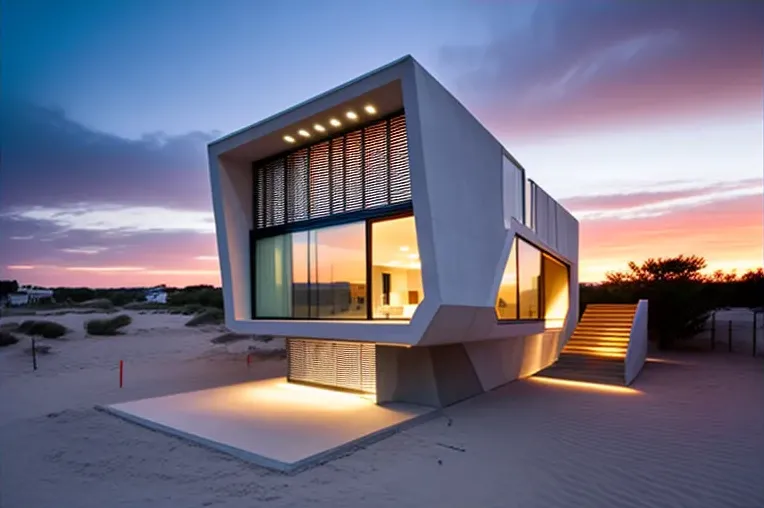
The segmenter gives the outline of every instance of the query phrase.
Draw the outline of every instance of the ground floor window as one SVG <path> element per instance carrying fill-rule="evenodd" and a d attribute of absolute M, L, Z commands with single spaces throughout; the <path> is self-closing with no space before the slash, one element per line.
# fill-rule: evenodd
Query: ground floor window
<path fill-rule="evenodd" d="M 568 269 L 566 265 L 522 239 L 515 237 L 501 281 L 495 305 L 497 317 L 501 320 L 552 320 L 556 322 L 562 322 L 566 316 L 569 306 L 569 296 Z"/>
<path fill-rule="evenodd" d="M 255 242 L 254 290 L 255 318 L 336 319 L 410 319 L 423 296 L 423 291 L 414 217 L 409 213 L 401 216 L 367 219 L 340 225 L 323 227 L 259 239 Z"/>

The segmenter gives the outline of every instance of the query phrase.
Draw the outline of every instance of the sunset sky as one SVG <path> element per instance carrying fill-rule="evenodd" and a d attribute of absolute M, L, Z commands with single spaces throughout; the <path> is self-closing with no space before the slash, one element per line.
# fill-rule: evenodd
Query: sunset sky
<path fill-rule="evenodd" d="M 220 284 L 206 160 L 206 144 L 218 136 L 248 125 L 406 54 L 412 54 L 486 126 L 524 166 L 529 176 L 572 211 L 581 223 L 580 280 L 600 281 L 606 272 L 649 257 L 695 254 L 705 256 L 711 269 L 743 271 L 763 265 L 764 96 L 763 92 L 764 1 L 423 0 L 353 1 L 177 0 L 83 1 L 2 0 L 0 66 L 2 157 L 0 165 L 0 278 L 41 285 L 107 286 Z"/>

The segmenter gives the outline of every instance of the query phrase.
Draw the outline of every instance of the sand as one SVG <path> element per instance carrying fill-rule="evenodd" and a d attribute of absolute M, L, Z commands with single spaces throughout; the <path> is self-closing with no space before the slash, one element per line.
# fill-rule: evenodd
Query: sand
<path fill-rule="evenodd" d="M 282 375 L 285 367 L 281 360 L 256 361 L 247 369 L 245 350 L 253 341 L 214 346 L 208 341 L 222 330 L 184 328 L 185 316 L 138 315 L 125 336 L 95 339 L 78 332 L 65 343 L 52 342 L 55 352 L 40 359 L 40 370 L 34 372 L 21 344 L 0 349 L 0 508 L 71 507 L 308 507 L 572 507 L 764 507 L 764 359 L 717 351 L 664 355 L 661 363 L 649 363 L 635 384 L 638 394 L 603 393 L 543 384 L 532 380 L 518 381 L 445 410 L 441 416 L 346 456 L 293 476 L 271 472 L 201 447 L 129 423 L 95 410 L 92 406 Z M 117 388 L 118 359 L 126 360 L 125 388 Z M 54 318 L 75 326 L 88 317 L 67 315 Z"/>

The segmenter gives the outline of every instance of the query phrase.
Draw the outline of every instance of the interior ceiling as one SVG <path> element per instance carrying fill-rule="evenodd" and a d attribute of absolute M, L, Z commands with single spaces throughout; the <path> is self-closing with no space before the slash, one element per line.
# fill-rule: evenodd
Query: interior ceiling
<path fill-rule="evenodd" d="M 415 222 L 413 216 L 400 219 L 376 222 L 372 226 L 372 265 L 406 268 L 417 268 L 420 264 L 415 227 Z"/>
<path fill-rule="evenodd" d="M 393 113 L 403 108 L 403 101 L 400 81 L 396 80 L 371 91 L 294 123 L 285 128 L 274 131 L 266 135 L 226 152 L 226 156 L 237 160 L 256 161 L 301 147 L 313 144 L 321 140 L 330 138 L 339 132 L 345 132 L 354 125 L 362 126 L 376 119 Z M 375 115 L 370 115 L 364 111 L 364 107 L 370 104 L 376 109 Z M 358 114 L 358 119 L 354 121 L 346 117 L 347 111 L 353 111 Z M 332 127 L 329 123 L 330 118 L 335 118 L 343 124 L 338 127 Z M 314 124 L 319 124 L 326 128 L 326 133 L 319 133 L 313 128 Z M 310 134 L 310 138 L 304 138 L 297 133 L 301 129 L 306 129 Z M 285 135 L 293 136 L 295 143 L 289 143 L 284 140 Z"/>

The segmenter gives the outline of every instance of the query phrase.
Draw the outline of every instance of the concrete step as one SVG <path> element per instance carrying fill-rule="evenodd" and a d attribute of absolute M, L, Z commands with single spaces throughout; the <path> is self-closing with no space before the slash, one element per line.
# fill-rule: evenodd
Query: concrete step
<path fill-rule="evenodd" d="M 589 355 L 581 354 L 577 352 L 562 352 L 559 357 L 555 365 L 565 366 L 578 369 L 611 370 L 622 371 L 624 367 L 623 359 L 603 357 L 597 357 Z"/>
<path fill-rule="evenodd" d="M 589 346 L 566 346 L 562 351 L 566 353 L 577 353 L 585 355 L 598 356 L 606 356 L 614 358 L 625 358 L 627 352 L 627 348 Z"/>
<path fill-rule="evenodd" d="M 599 330 L 595 329 L 582 329 L 576 328 L 574 331 L 574 335 L 595 338 L 608 338 L 621 339 L 628 340 L 630 336 L 630 332 L 611 332 L 607 330 L 603 329 Z"/>
<path fill-rule="evenodd" d="M 595 320 L 588 319 L 584 319 L 577 324 L 578 327 L 603 327 L 612 329 L 616 330 L 623 329 L 630 329 L 633 323 L 632 320 L 613 321 Z"/>
<path fill-rule="evenodd" d="M 619 347 L 628 348 L 628 341 L 606 341 L 600 340 L 576 339 L 571 338 L 566 344 L 566 346 L 596 347 Z"/>

